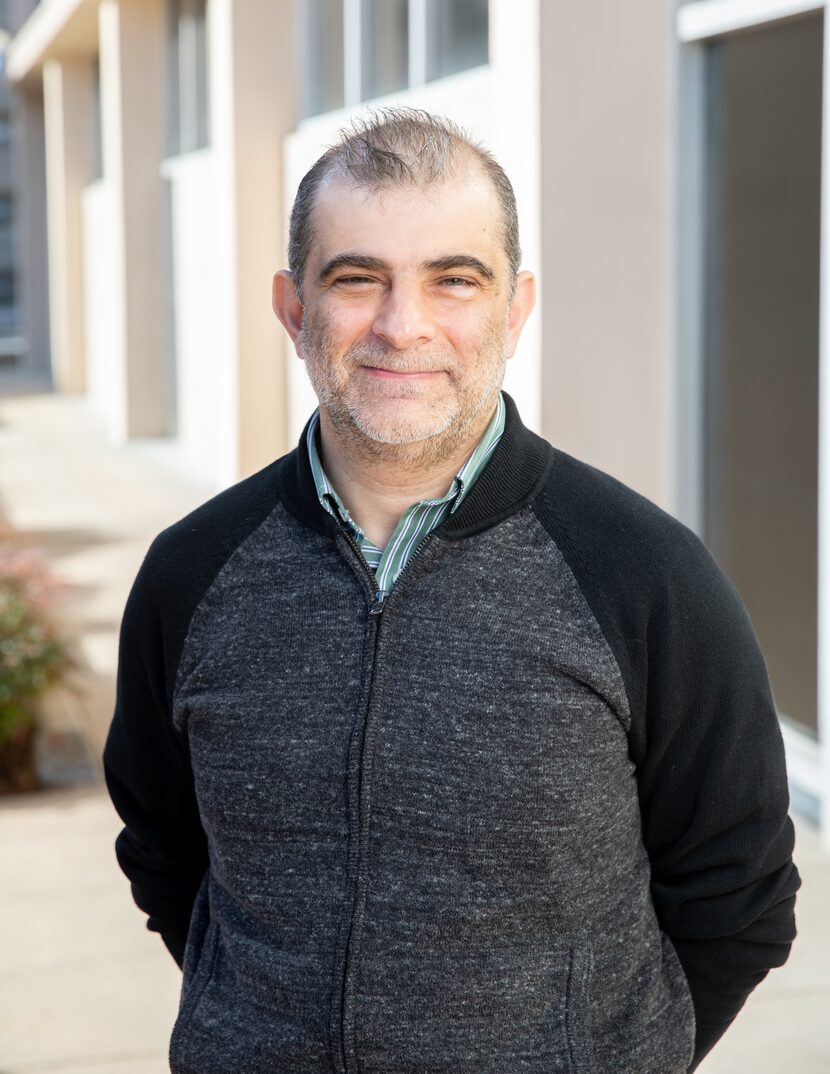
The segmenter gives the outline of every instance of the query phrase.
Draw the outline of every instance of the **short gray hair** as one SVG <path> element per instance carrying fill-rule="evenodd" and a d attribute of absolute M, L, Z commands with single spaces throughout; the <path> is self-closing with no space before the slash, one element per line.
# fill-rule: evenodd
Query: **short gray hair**
<path fill-rule="evenodd" d="M 413 108 L 386 108 L 370 112 L 367 117 L 356 119 L 340 132 L 340 140 L 320 157 L 300 182 L 291 213 L 289 235 L 289 269 L 301 299 L 304 273 L 313 239 L 312 214 L 317 192 L 322 182 L 333 173 L 342 174 L 358 187 L 374 192 L 389 186 L 409 184 L 427 186 L 450 177 L 465 160 L 475 162 L 492 183 L 502 211 L 502 239 L 510 270 L 510 291 L 514 290 L 521 257 L 515 195 L 509 179 L 493 155 L 452 121 Z"/>

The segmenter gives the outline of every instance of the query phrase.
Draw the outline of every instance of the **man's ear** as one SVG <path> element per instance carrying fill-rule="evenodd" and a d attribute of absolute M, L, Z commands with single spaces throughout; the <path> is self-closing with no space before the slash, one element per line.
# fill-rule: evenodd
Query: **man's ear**
<path fill-rule="evenodd" d="M 508 348 L 508 357 L 512 356 L 515 351 L 520 335 L 526 321 L 534 307 L 536 299 L 536 283 L 534 275 L 528 271 L 522 271 L 517 274 L 515 291 L 508 310 L 507 326 Z"/>
<path fill-rule="evenodd" d="M 303 315 L 303 308 L 291 273 L 286 270 L 280 270 L 273 276 L 272 287 L 272 306 L 277 317 L 291 338 L 298 356 L 302 358 L 301 348 L 298 343 L 302 325 Z"/>

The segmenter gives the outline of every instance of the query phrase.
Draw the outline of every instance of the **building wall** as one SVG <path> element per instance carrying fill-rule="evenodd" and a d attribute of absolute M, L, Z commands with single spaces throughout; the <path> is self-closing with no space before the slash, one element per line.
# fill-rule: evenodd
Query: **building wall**
<path fill-rule="evenodd" d="M 671 63 L 673 44 L 670 5 L 644 0 L 597 0 L 590 4 L 540 4 L 542 250 L 544 346 L 541 384 L 544 434 L 557 445 L 625 481 L 665 507 L 673 507 L 675 450 L 671 433 L 672 292 L 670 163 L 672 142 Z"/>

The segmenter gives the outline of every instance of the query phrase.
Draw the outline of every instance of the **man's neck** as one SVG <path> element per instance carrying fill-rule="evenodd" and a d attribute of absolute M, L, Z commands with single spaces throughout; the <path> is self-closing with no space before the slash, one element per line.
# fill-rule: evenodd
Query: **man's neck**
<path fill-rule="evenodd" d="M 447 446 L 446 454 L 435 450 L 435 445 L 427 445 L 422 453 L 413 452 L 412 445 L 397 446 L 362 441 L 356 436 L 341 436 L 322 407 L 320 413 L 320 430 L 323 468 L 353 520 L 371 542 L 380 548 L 385 548 L 401 516 L 415 502 L 443 497 L 449 489 L 455 476 L 472 453 L 485 431 L 495 411 L 495 403 L 471 429 L 463 441 Z"/>

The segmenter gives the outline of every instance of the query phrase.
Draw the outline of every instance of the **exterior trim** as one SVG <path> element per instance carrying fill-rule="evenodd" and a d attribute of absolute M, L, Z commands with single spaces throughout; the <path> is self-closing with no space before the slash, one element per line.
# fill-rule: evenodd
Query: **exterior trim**
<path fill-rule="evenodd" d="M 687 3 L 680 7 L 677 14 L 677 36 L 683 42 L 698 41 L 741 31 L 772 22 L 791 18 L 822 10 L 825 6 L 824 0 L 700 0 L 694 3 Z"/>

